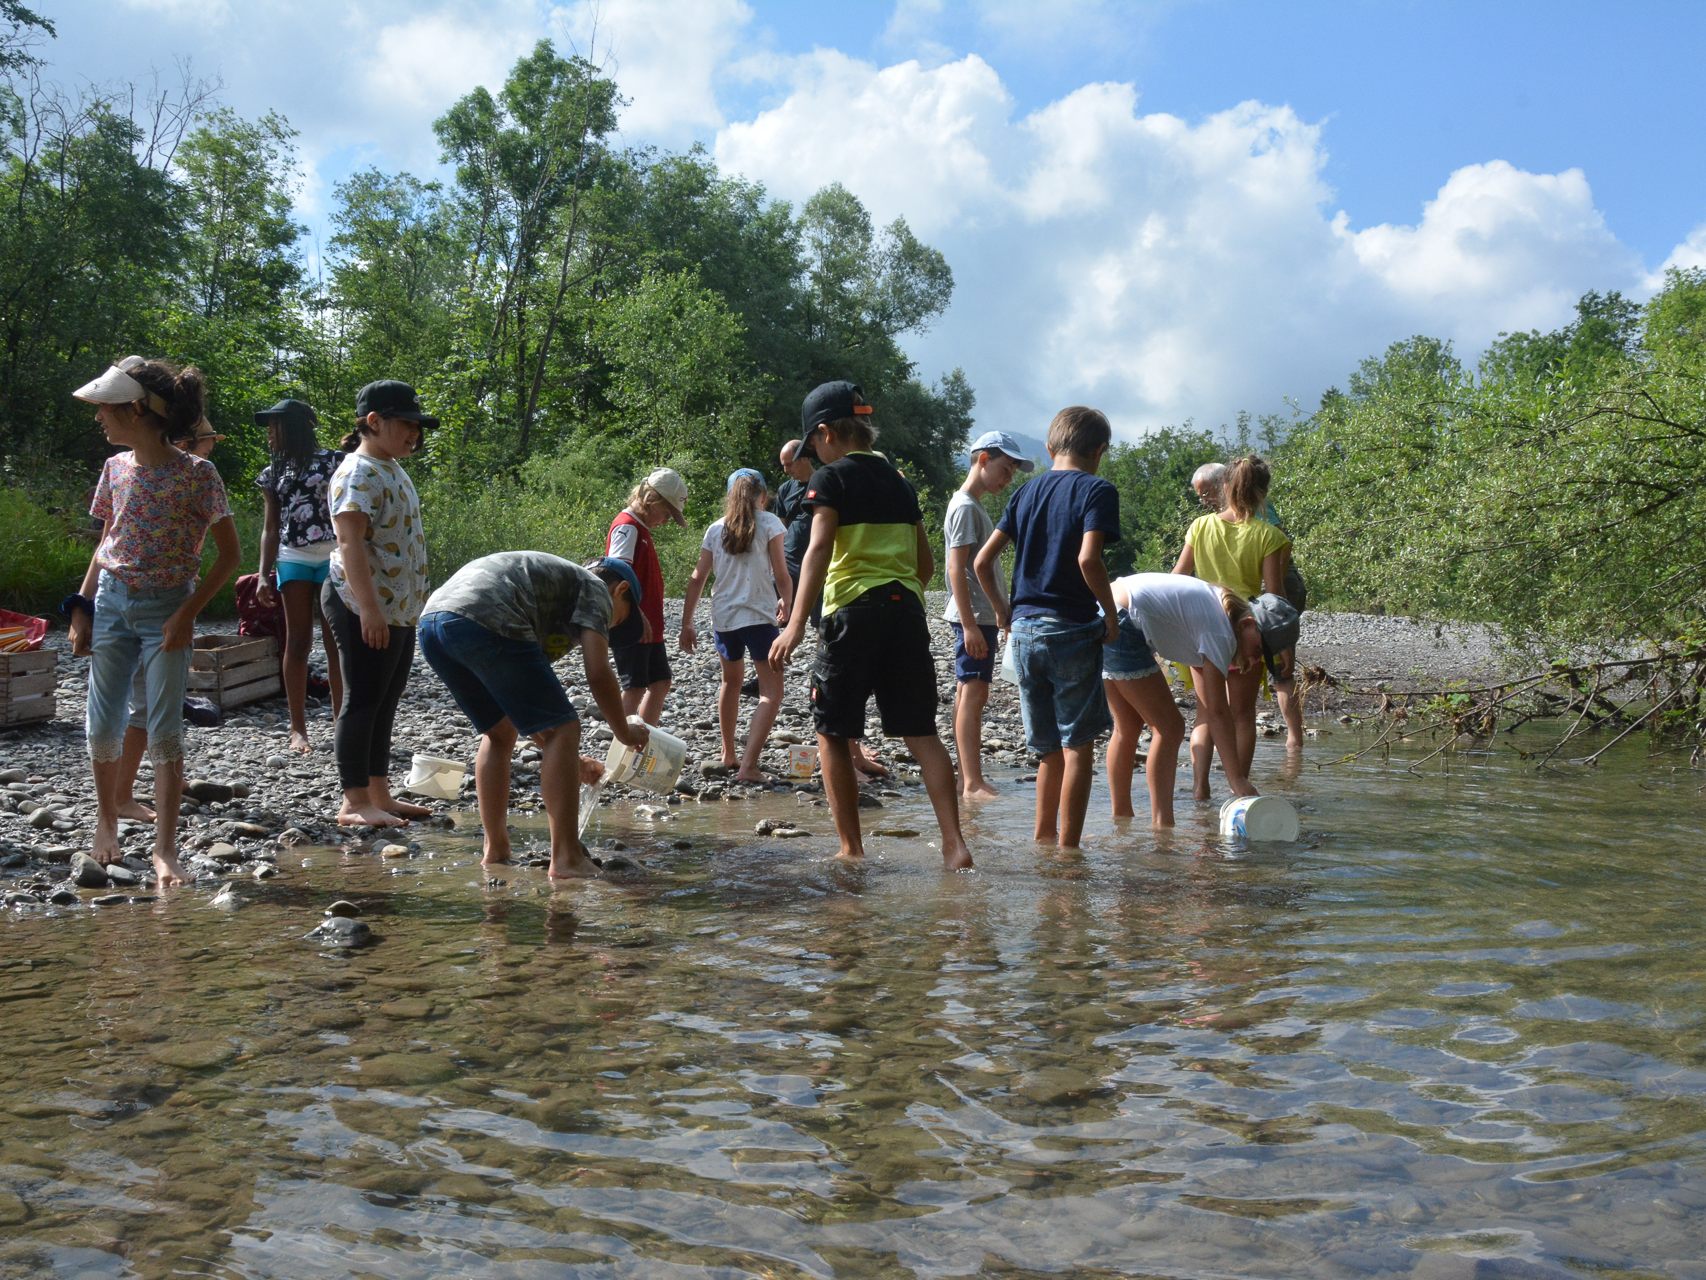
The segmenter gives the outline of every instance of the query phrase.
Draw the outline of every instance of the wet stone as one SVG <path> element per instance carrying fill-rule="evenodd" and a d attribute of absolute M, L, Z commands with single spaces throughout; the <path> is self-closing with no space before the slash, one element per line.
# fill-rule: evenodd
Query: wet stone
<path fill-rule="evenodd" d="M 345 917 L 329 917 L 305 936 L 319 941 L 324 946 L 351 948 L 365 945 L 375 940 L 372 930 L 365 922 Z"/>
<path fill-rule="evenodd" d="M 129 903 L 130 899 L 128 895 L 121 893 L 113 893 L 96 896 L 90 900 L 91 905 L 100 907 L 122 905 Z"/>
<path fill-rule="evenodd" d="M 92 857 L 86 853 L 78 852 L 73 854 L 70 862 L 68 877 L 69 882 L 83 888 L 104 888 L 110 883 L 110 877 L 106 869 Z"/>
<path fill-rule="evenodd" d="M 333 902 L 326 908 L 324 914 L 331 917 L 352 918 L 361 915 L 361 908 L 356 904 L 347 900 L 340 899 Z"/>
<path fill-rule="evenodd" d="M 147 1056 L 161 1065 L 181 1070 L 204 1070 L 223 1064 L 236 1056 L 236 1048 L 229 1040 L 221 1039 L 172 1041 L 150 1046 Z"/>

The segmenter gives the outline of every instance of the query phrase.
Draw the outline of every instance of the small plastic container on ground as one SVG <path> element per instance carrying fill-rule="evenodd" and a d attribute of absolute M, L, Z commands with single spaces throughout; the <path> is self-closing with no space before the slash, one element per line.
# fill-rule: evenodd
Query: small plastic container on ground
<path fill-rule="evenodd" d="M 649 741 L 644 749 L 636 751 L 613 738 L 605 759 L 605 781 L 625 783 L 664 795 L 674 789 L 685 763 L 687 746 L 684 741 L 655 726 L 649 726 Z M 630 724 L 639 725 L 644 723 L 635 717 L 630 717 Z"/>
<path fill-rule="evenodd" d="M 443 800 L 453 800 L 459 798 L 466 767 L 462 762 L 418 753 L 412 756 L 411 773 L 403 789 L 415 794 Z"/>
<path fill-rule="evenodd" d="M 1232 797 L 1223 803 L 1220 812 L 1220 829 L 1223 836 L 1240 838 L 1250 841 L 1295 841 L 1299 834 L 1299 823 L 1295 809 L 1285 800 L 1270 796 Z"/>
<path fill-rule="evenodd" d="M 818 763 L 818 754 L 816 746 L 811 744 L 791 744 L 788 751 L 789 769 L 789 776 L 798 779 L 809 779 L 815 771 Z"/>

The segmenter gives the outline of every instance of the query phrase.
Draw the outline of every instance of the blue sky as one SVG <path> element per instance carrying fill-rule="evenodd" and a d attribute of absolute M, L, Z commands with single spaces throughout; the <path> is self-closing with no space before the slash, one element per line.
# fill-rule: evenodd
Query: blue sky
<path fill-rule="evenodd" d="M 429 121 L 475 83 L 496 84 L 516 55 L 544 36 L 602 54 L 629 98 L 623 139 L 677 149 L 700 140 L 722 164 L 797 202 L 825 181 L 843 180 L 883 222 L 899 215 L 947 254 L 958 284 L 954 307 L 933 330 L 908 342 L 926 378 L 962 365 L 979 393 L 981 424 L 1032 432 L 1063 402 L 1102 405 L 1125 436 L 1188 419 L 1203 425 L 1313 401 L 1364 357 L 1413 332 L 1449 337 L 1470 357 L 1502 330 L 1562 324 L 1586 289 L 1649 293 L 1667 265 L 1706 265 L 1706 173 L 1698 131 L 1698 57 L 1706 42 L 1706 5 L 1684 0 L 1610 4 L 1570 0 L 1263 2 L 1256 0 L 894 0 L 832 4 L 723 0 L 604 0 L 600 5 L 493 0 L 58 0 L 48 75 L 65 83 L 112 83 L 183 60 L 225 82 L 221 100 L 247 116 L 276 108 L 301 129 L 303 219 L 320 231 L 335 182 L 364 163 L 427 174 L 436 162 Z"/>

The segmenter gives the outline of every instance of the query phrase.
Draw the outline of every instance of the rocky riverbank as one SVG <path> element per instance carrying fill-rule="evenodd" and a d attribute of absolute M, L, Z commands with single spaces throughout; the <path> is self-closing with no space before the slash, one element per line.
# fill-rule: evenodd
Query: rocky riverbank
<path fill-rule="evenodd" d="M 329 710 L 322 704 L 309 706 L 317 752 L 305 758 L 285 752 L 286 722 L 282 697 L 231 710 L 217 728 L 188 728 L 188 785 L 180 843 L 197 878 L 271 877 L 284 850 L 300 844 L 338 845 L 401 858 L 415 851 L 410 828 L 376 834 L 338 829 L 333 819 L 341 796 L 330 752 Z M 151 892 L 150 826 L 121 823 L 124 861 L 104 870 L 86 856 L 96 814 L 82 731 L 87 663 L 70 655 L 63 631 L 47 641 L 59 654 L 58 715 L 48 723 L 0 731 L 0 901 L 14 909 L 128 902 Z M 1299 663 L 1326 676 L 1309 691 L 1306 706 L 1312 723 L 1366 709 L 1381 686 L 1394 691 L 1486 677 L 1499 669 L 1493 638 L 1485 629 L 1364 615 L 1308 613 L 1304 619 Z M 723 803 L 754 792 L 718 771 L 717 662 L 707 634 L 695 655 L 671 654 L 676 678 L 663 726 L 689 742 L 689 766 L 669 804 Z M 471 762 L 476 738 L 441 684 L 417 655 L 416 668 L 398 715 L 393 778 L 400 785 L 414 751 Z M 773 786 L 821 794 L 817 783 L 785 779 L 789 743 L 814 741 L 808 692 L 810 642 L 791 670 L 765 762 L 778 776 Z M 1029 769 L 1015 688 L 997 680 L 985 724 L 985 756 L 996 769 Z M 901 744 L 876 740 L 876 750 L 893 776 L 865 783 L 868 804 L 920 784 Z M 513 771 L 514 805 L 520 811 L 539 807 L 538 750 L 524 743 Z M 572 678 L 571 696 L 586 718 L 589 754 L 601 754 L 609 736 L 586 694 L 577 656 L 561 666 Z M 950 740 L 952 662 L 938 661 L 942 735 Z M 952 653 L 938 595 L 931 609 L 939 656 Z M 447 825 L 450 809 L 472 807 L 471 777 L 460 803 L 428 802 L 441 813 L 426 822 Z M 671 601 L 668 624 L 672 640 L 679 620 L 679 601 Z M 1271 702 L 1261 711 L 1271 733 L 1274 722 Z M 150 790 L 146 763 L 137 794 Z M 536 850 L 522 861 L 544 859 Z"/>

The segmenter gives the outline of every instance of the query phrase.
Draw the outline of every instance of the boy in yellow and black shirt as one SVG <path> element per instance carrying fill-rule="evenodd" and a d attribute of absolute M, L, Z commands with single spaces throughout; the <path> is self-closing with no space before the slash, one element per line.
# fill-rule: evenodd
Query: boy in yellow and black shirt
<path fill-rule="evenodd" d="M 771 649 L 771 664 L 780 669 L 800 645 L 811 606 L 822 594 L 823 616 L 811 689 L 826 793 L 841 845 L 839 858 L 863 858 L 852 742 L 863 736 L 866 702 L 875 693 L 884 734 L 902 737 L 919 766 L 941 830 L 943 862 L 950 870 L 972 866 L 961 832 L 953 765 L 936 731 L 936 679 L 922 589 L 935 570 L 916 494 L 894 466 L 872 450 L 876 434 L 870 407 L 855 383 L 839 381 L 822 384 L 807 395 L 802 408 L 802 446 L 825 464 L 812 474 L 804 500 L 812 511 L 812 537 L 803 561 L 793 617 Z"/>

